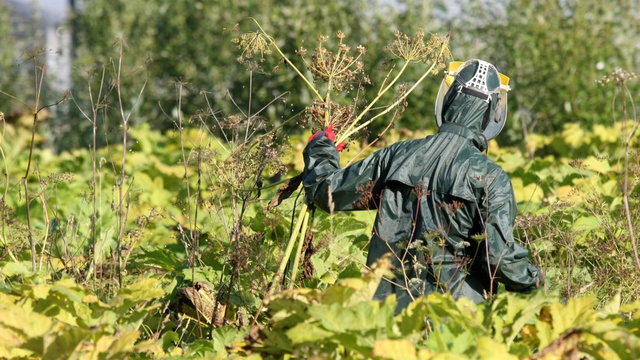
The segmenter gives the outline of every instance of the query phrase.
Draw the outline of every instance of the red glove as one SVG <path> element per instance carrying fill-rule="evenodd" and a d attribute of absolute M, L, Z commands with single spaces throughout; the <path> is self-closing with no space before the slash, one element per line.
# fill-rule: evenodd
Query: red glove
<path fill-rule="evenodd" d="M 333 131 L 333 125 L 331 122 L 329 126 L 324 130 L 315 133 L 309 138 L 309 142 L 318 137 L 325 136 L 329 138 L 332 142 L 335 142 L 336 135 Z M 346 145 L 345 141 L 340 143 L 338 145 L 337 143 L 336 147 L 338 151 L 342 151 Z"/>

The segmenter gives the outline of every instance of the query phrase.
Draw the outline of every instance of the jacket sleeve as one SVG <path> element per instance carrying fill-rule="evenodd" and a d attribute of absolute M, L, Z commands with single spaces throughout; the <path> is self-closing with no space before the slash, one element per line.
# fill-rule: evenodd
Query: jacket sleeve
<path fill-rule="evenodd" d="M 529 252 L 526 248 L 516 242 L 513 236 L 513 228 L 517 211 L 517 206 L 511 182 L 506 174 L 500 169 L 487 188 L 487 195 L 486 212 L 485 227 L 487 235 L 489 263 L 492 270 L 496 272 L 496 280 L 504 284 L 509 291 L 522 292 L 528 292 L 544 285 L 544 281 L 541 272 L 536 266 L 530 263 L 528 258 Z"/>
<path fill-rule="evenodd" d="M 340 167 L 339 153 L 331 140 L 324 136 L 312 140 L 306 147 L 303 152 L 305 167 L 303 174 L 303 186 L 308 200 L 327 212 L 349 210 L 359 210 L 372 208 L 380 193 L 384 184 L 390 157 L 392 153 L 392 148 L 388 147 L 380 150 L 366 158 L 345 168 Z"/>

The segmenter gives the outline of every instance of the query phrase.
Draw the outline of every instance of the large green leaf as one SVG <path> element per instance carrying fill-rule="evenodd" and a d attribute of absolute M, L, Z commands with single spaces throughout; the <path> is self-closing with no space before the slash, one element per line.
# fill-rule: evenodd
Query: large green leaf
<path fill-rule="evenodd" d="M 389 339 L 382 339 L 375 342 L 373 351 L 373 355 L 382 359 L 397 360 L 413 360 L 417 359 L 417 353 L 415 345 L 409 341 L 404 339 L 393 340 Z"/>
<path fill-rule="evenodd" d="M 519 358 L 514 355 L 509 353 L 508 348 L 504 343 L 498 342 L 488 337 L 480 337 L 477 341 L 477 352 L 479 359 L 488 360 L 516 360 Z"/>
<path fill-rule="evenodd" d="M 7 262 L 2 268 L 2 275 L 9 277 L 11 277 L 17 275 L 25 275 L 30 273 L 30 271 L 25 263 L 21 262 Z"/>

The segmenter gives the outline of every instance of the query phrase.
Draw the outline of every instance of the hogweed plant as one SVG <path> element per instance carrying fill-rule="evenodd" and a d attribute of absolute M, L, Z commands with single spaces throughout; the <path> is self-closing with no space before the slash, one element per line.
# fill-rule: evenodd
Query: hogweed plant
<path fill-rule="evenodd" d="M 604 86 L 613 86 L 611 109 L 613 123 L 610 128 L 604 128 L 585 142 L 595 154 L 584 159 L 562 159 L 566 168 L 554 179 L 541 177 L 538 183 L 543 188 L 536 191 L 563 194 L 546 197 L 540 209 L 533 212 L 525 211 L 519 215 L 516 224 L 516 231 L 522 241 L 531 249 L 534 260 L 546 272 L 549 292 L 558 292 L 564 299 L 596 293 L 601 303 L 619 294 L 624 303 L 639 299 L 638 285 L 640 278 L 638 271 L 638 221 L 640 209 L 637 205 L 637 187 L 640 182 L 639 159 L 637 149 L 637 122 L 635 106 L 627 83 L 636 77 L 633 72 L 617 69 L 598 82 Z M 533 160 L 530 170 L 540 175 L 538 164 L 545 166 L 545 160 Z M 563 139 L 567 134 L 557 135 Z M 603 140 L 605 130 L 607 139 Z"/>
<path fill-rule="evenodd" d="M 31 172 L 36 132 L 36 130 L 40 114 L 44 110 L 62 103 L 67 100 L 68 93 L 65 93 L 61 99 L 54 103 L 45 105 L 41 105 L 41 96 L 45 78 L 46 70 L 46 66 L 40 61 L 45 54 L 44 48 L 30 48 L 23 54 L 26 60 L 31 60 L 34 77 L 34 96 L 32 105 L 12 95 L 0 90 L 1 94 L 27 107 L 32 114 L 33 121 L 31 128 L 31 137 L 28 160 L 24 175 L 21 180 L 23 186 L 25 199 L 27 223 L 27 230 L 31 254 L 32 272 L 37 270 L 37 262 L 36 241 L 32 224 L 31 211 L 31 202 L 28 183 Z M 3 199 L 3 203 L 6 196 L 6 190 Z"/>
<path fill-rule="evenodd" d="M 105 80 L 106 68 L 102 67 L 100 74 L 95 67 L 86 69 L 87 87 L 87 92 L 89 96 L 90 112 L 83 109 L 72 94 L 71 98 L 81 114 L 85 119 L 91 123 L 92 133 L 91 159 L 92 173 L 89 196 L 89 200 L 92 204 L 91 227 L 91 241 L 88 256 L 88 264 L 85 279 L 89 279 L 95 274 L 94 267 L 99 261 L 96 251 L 96 247 L 98 235 L 98 198 L 97 194 L 98 188 L 98 167 L 97 144 L 100 115 L 108 108 L 107 99 L 109 92 Z M 94 94 L 95 90 L 93 86 L 93 81 L 97 74 L 99 78 L 97 90 L 97 94 Z"/>
<path fill-rule="evenodd" d="M 612 102 L 612 117 L 618 129 L 622 142 L 624 161 L 623 165 L 622 184 L 621 183 L 624 205 L 631 244 L 634 254 L 636 269 L 640 269 L 640 259 L 638 253 L 638 245 L 636 241 L 633 225 L 630 213 L 629 196 L 631 188 L 629 183 L 630 155 L 630 142 L 638 127 L 635 105 L 632 95 L 626 83 L 628 80 L 636 78 L 636 74 L 632 72 L 616 68 L 613 73 L 603 78 L 600 83 L 604 85 L 612 82 L 616 85 Z M 616 117 L 617 105 L 617 100 L 621 100 L 621 118 Z M 638 275 L 636 270 L 636 279 Z"/>
<path fill-rule="evenodd" d="M 640 258 L 638 252 L 638 243 L 635 235 L 634 224 L 629 203 L 629 198 L 633 187 L 630 183 L 629 174 L 631 168 L 630 157 L 631 149 L 630 147 L 632 138 L 638 127 L 637 115 L 633 98 L 630 90 L 627 85 L 627 81 L 636 78 L 636 74 L 630 71 L 626 71 L 617 67 L 610 75 L 604 77 L 600 82 L 603 85 L 610 83 L 615 84 L 614 95 L 612 99 L 612 118 L 619 132 L 621 140 L 621 146 L 623 149 L 622 172 L 620 182 L 622 193 L 624 210 L 630 242 L 633 252 L 635 266 L 634 277 L 636 284 L 639 276 L 638 272 L 640 268 Z M 639 294 L 636 287 L 635 299 L 639 300 Z M 620 111 L 620 118 L 615 114 Z M 619 156 L 618 160 L 619 164 L 621 160 Z"/>
<path fill-rule="evenodd" d="M 131 118 L 137 105 L 141 100 L 148 81 L 148 74 L 144 79 L 137 96 L 133 98 L 131 104 L 125 104 L 122 94 L 121 80 L 122 78 L 122 62 L 124 55 L 124 48 L 126 45 L 124 39 L 120 38 L 116 44 L 119 51 L 119 55 L 117 61 L 112 61 L 111 63 L 115 81 L 114 86 L 114 90 L 117 96 L 117 107 L 122 125 L 122 148 L 121 159 L 122 163 L 117 177 L 116 184 L 118 194 L 117 211 L 118 222 L 117 235 L 116 255 L 115 260 L 117 266 L 118 282 L 118 287 L 122 286 L 123 261 L 122 256 L 122 247 L 125 236 L 125 230 L 128 214 L 128 197 L 132 186 L 132 182 L 129 183 L 128 189 L 126 189 L 125 182 L 129 180 L 125 169 L 126 165 L 128 146 L 128 131 Z M 118 173 L 114 165 L 114 173 Z M 127 200 L 127 204 L 125 207 L 125 200 Z"/>
<path fill-rule="evenodd" d="M 373 85 L 366 71 L 365 59 L 366 47 L 359 45 L 354 47 L 347 44 L 344 32 L 338 31 L 334 34 L 337 41 L 334 49 L 330 49 L 328 36 L 322 35 L 317 36 L 317 44 L 312 52 L 301 46 L 295 53 L 312 75 L 312 79 L 308 79 L 300 69 L 279 47 L 276 40 L 267 33 L 256 20 L 251 19 L 258 30 L 244 34 L 234 40 L 241 52 L 238 61 L 245 62 L 256 56 L 262 60 L 273 52 L 306 83 L 314 98 L 313 103 L 306 107 L 306 120 L 311 123 L 312 130 L 324 129 L 331 124 L 337 136 L 336 143 L 346 141 L 373 122 L 392 112 L 388 128 L 396 117 L 400 115 L 406 106 L 407 97 L 416 89 L 427 76 L 436 74 L 445 67 L 445 62 L 451 58 L 448 45 L 448 36 L 442 37 L 432 33 L 426 41 L 427 32 L 420 28 L 413 37 L 399 31 L 395 31 L 395 40 L 386 47 L 391 56 L 395 59 L 394 64 L 386 74 L 374 97 L 368 100 L 366 96 L 366 86 Z M 292 272 L 289 281 L 289 287 L 295 285 L 298 263 L 302 249 L 310 231 L 310 204 L 304 202 L 293 227 L 281 264 L 271 283 L 270 293 L 274 292 L 283 278 L 287 264 L 291 261 Z M 427 67 L 418 79 L 413 79 L 413 85 L 400 84 L 406 70 L 410 65 L 424 63 Z M 301 181 L 301 174 L 285 184 L 289 195 L 296 191 Z M 385 95 L 396 90 L 396 97 L 388 104 L 380 104 Z M 294 247 L 297 247 L 296 256 L 291 259 Z M 355 97 L 351 95 L 351 91 L 356 91 Z"/>
<path fill-rule="evenodd" d="M 254 309 L 251 298 L 255 298 L 267 289 L 262 288 L 265 275 L 269 270 L 272 254 L 265 248 L 278 249 L 278 244 L 271 243 L 264 231 L 256 230 L 253 206 L 261 201 L 261 187 L 266 178 L 280 176 L 287 171 L 281 156 L 286 149 L 279 137 L 278 129 L 267 129 L 263 111 L 287 94 L 281 94 L 256 112 L 252 112 L 251 95 L 246 108 L 240 105 L 230 95 L 226 98 L 236 106 L 234 114 L 226 114 L 214 109 L 209 93 L 204 91 L 199 92 L 206 106 L 187 118 L 182 115 L 182 99 L 189 90 L 185 83 L 177 83 L 177 116 L 166 115 L 173 120 L 180 142 L 181 162 L 184 169 L 184 191 L 187 195 L 182 201 L 184 213 L 176 217 L 188 260 L 188 266 L 191 270 L 191 282 L 197 284 L 195 271 L 203 266 L 202 256 L 209 256 L 215 252 L 221 267 L 212 287 L 215 300 L 210 313 L 213 318 L 206 320 L 207 324 L 227 324 L 234 315 L 231 311 L 233 303 L 243 309 Z M 224 238 L 215 236 L 209 250 L 202 252 L 200 244 L 202 232 L 200 219 L 206 219 L 212 224 L 219 224 Z M 256 62 L 246 62 L 250 70 L 249 93 L 253 92 L 253 75 L 258 66 Z M 269 216 L 265 215 L 264 223 L 275 223 Z"/>

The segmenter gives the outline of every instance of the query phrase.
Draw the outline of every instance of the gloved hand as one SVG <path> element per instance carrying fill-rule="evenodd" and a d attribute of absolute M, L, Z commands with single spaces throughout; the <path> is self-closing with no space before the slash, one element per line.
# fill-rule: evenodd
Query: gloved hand
<path fill-rule="evenodd" d="M 333 131 L 333 125 L 331 122 L 329 126 L 325 130 L 319 131 L 315 133 L 310 137 L 308 142 L 310 142 L 314 139 L 318 137 L 325 136 L 329 138 L 332 142 L 335 142 L 336 135 Z M 338 145 L 337 143 L 336 147 L 338 151 L 342 151 L 346 145 L 345 141 L 340 143 Z"/>

